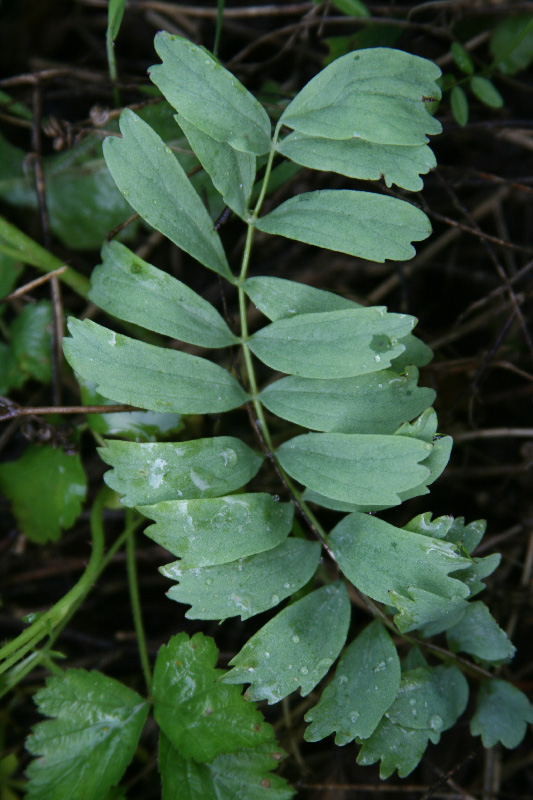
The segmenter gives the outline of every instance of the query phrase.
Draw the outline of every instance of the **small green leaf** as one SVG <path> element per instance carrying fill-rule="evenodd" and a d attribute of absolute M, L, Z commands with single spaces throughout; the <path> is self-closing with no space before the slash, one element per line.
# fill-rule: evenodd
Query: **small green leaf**
<path fill-rule="evenodd" d="M 431 234 L 431 226 L 428 218 L 421 210 L 404 201 L 389 196 L 343 189 L 339 190 L 321 190 L 303 193 L 291 198 L 257 221 L 256 225 L 259 230 L 336 251 L 382 263 L 387 259 L 398 260 L 408 260 L 416 254 L 411 242 L 423 240 Z"/>
<path fill-rule="evenodd" d="M 440 98 L 440 90 L 435 82 L 440 74 L 439 68 L 431 62 L 404 52 L 387 48 L 372 48 L 349 53 L 331 63 L 306 85 L 286 109 L 281 118 L 285 125 L 302 133 L 334 139 L 360 138 L 385 144 L 416 145 L 427 143 L 427 135 L 441 132 L 441 124 L 427 113 L 423 98 Z"/>
<path fill-rule="evenodd" d="M 482 579 L 489 576 L 496 570 L 500 563 L 501 559 L 501 554 L 495 553 L 483 558 L 475 557 L 467 568 L 458 572 L 455 576 L 462 580 L 469 588 L 471 593 L 471 597 L 475 596 L 485 588 L 485 584 L 483 583 Z"/>
<path fill-rule="evenodd" d="M 363 505 L 400 504 L 398 493 L 417 485 L 428 476 L 427 468 L 419 463 L 427 459 L 432 448 L 430 444 L 397 436 L 366 435 L 335 433 L 311 433 L 293 438 L 279 447 L 276 454 L 283 468 L 295 479 L 309 488 L 336 500 Z"/>
<path fill-rule="evenodd" d="M 301 314 L 288 319 L 282 319 L 268 325 L 249 338 L 249 346 L 253 353 L 271 368 L 303 377 L 330 379 L 356 376 L 379 371 L 390 366 L 392 359 L 403 352 L 403 346 L 398 340 L 412 330 L 416 322 L 415 318 L 404 314 L 387 314 L 384 307 L 372 307 L 308 314 Z"/>
<path fill-rule="evenodd" d="M 400 664 L 397 652 L 390 636 L 380 622 L 376 620 L 366 627 L 356 640 L 350 644 L 341 657 L 334 677 L 324 691 L 318 704 L 305 714 L 305 720 L 311 722 L 303 737 L 308 741 L 318 741 L 336 731 L 335 744 L 342 746 L 350 742 L 355 738 L 364 739 L 371 735 L 396 696 L 400 685 Z"/>
<path fill-rule="evenodd" d="M 126 0 L 110 0 L 108 12 L 108 22 L 107 37 L 112 41 L 114 41 L 118 35 L 124 12 Z"/>
<path fill-rule="evenodd" d="M 237 214 L 246 221 L 248 214 L 248 207 L 256 173 L 256 158 L 253 154 L 236 150 L 228 144 L 216 140 L 195 126 L 180 115 L 176 115 L 176 120 L 187 137 L 190 145 L 205 170 L 209 175 L 215 187 L 221 194 L 225 203 Z"/>
<path fill-rule="evenodd" d="M 23 266 L 19 261 L 4 254 L 0 250 L 0 299 L 3 298 L 12 291 L 18 278 L 21 274 L 23 270 Z M 0 316 L 5 311 L 6 305 L 0 303 Z"/>
<path fill-rule="evenodd" d="M 490 51 L 500 72 L 507 75 L 513 75 L 528 68 L 533 60 L 533 15 L 528 14 L 513 16 L 505 16 L 494 29 L 490 41 Z"/>
<path fill-rule="evenodd" d="M 12 350 L 19 367 L 23 373 L 44 383 L 48 383 L 51 378 L 51 343 L 52 309 L 50 301 L 40 301 L 34 305 L 27 305 L 14 321 L 11 327 L 11 344 Z"/>
<path fill-rule="evenodd" d="M 113 316 L 176 339 L 209 348 L 226 347 L 239 341 L 231 332 L 223 319 L 213 306 L 182 282 L 144 261 L 119 242 L 115 240 L 103 246 L 102 253 L 103 263 L 95 268 L 92 274 L 89 298 L 97 305 Z"/>
<path fill-rule="evenodd" d="M 302 696 L 307 695 L 325 675 L 337 657 L 345 642 L 350 620 L 350 603 L 345 583 L 337 582 L 318 589 L 282 610 L 250 639 L 229 664 L 234 668 L 221 679 L 226 683 L 251 683 L 244 697 L 253 700 L 267 699 L 270 704 L 277 702 L 300 687 Z"/>
<path fill-rule="evenodd" d="M 486 679 L 481 682 L 476 704 L 476 710 L 470 722 L 470 731 L 473 736 L 481 735 L 484 748 L 490 748 L 501 742 L 506 748 L 511 749 L 517 747 L 525 736 L 528 722 L 533 724 L 533 709 L 527 698 L 521 691 L 511 684 L 505 681 L 497 679 Z"/>
<path fill-rule="evenodd" d="M 244 283 L 243 287 L 247 295 L 261 312 L 272 321 L 283 319 L 306 313 L 313 313 L 354 309 L 362 306 L 339 295 L 300 283 L 279 278 L 266 276 L 260 276 L 247 279 Z"/>
<path fill-rule="evenodd" d="M 465 126 L 468 121 L 469 111 L 468 99 L 463 89 L 459 86 L 454 86 L 451 91 L 450 96 L 450 100 L 451 110 L 455 120 L 461 127 Z"/>
<path fill-rule="evenodd" d="M 48 445 L 30 445 L 18 460 L 0 465 L 0 486 L 3 492 L 12 503 L 13 511 L 21 531 L 32 541 L 40 543 L 58 540 L 63 529 L 71 528 L 80 513 L 86 490 L 86 478 L 79 455 L 68 455 L 61 450 Z"/>
<path fill-rule="evenodd" d="M 31 763 L 26 773 L 28 777 L 27 796 L 33 800 L 64 800 L 101 800 L 110 788 L 118 782 L 133 757 L 150 706 L 138 694 L 117 681 L 98 672 L 70 669 L 60 677 L 47 678 L 46 687 L 37 692 L 35 700 L 41 713 L 56 719 L 38 723 L 26 741 L 26 747 L 32 754 L 40 757 Z"/>
<path fill-rule="evenodd" d="M 214 668 L 219 653 L 213 640 L 198 632 L 190 639 L 184 632 L 171 638 L 168 644 L 161 647 L 155 663 L 153 683 L 154 715 L 161 730 L 184 758 L 191 758 L 203 762 L 211 762 L 219 753 L 230 753 L 242 747 L 253 747 L 274 738 L 271 726 L 265 722 L 253 704 L 247 703 L 243 697 L 239 688 L 225 685 L 219 680 L 224 671 Z"/>
<path fill-rule="evenodd" d="M 460 70 L 464 73 L 470 75 L 474 74 L 474 65 L 470 56 L 470 55 L 463 45 L 457 41 L 453 41 L 451 47 L 451 52 L 455 63 Z"/>
<path fill-rule="evenodd" d="M 198 763 L 191 759 L 185 759 L 173 746 L 165 735 L 160 733 L 159 766 L 162 782 L 162 800 L 289 800 L 294 796 L 294 792 L 284 779 L 271 773 L 285 756 L 282 749 L 270 742 L 254 747 L 249 747 L 227 754 L 217 755 L 210 764 Z"/>
<path fill-rule="evenodd" d="M 475 659 L 497 664 L 508 662 L 512 659 L 516 651 L 506 634 L 498 625 L 483 602 L 479 601 L 470 602 L 466 612 L 458 623 L 447 631 L 448 646 L 452 652 L 464 652 L 472 655 Z"/>
<path fill-rule="evenodd" d="M 11 390 L 20 388 L 25 383 L 27 376 L 20 369 L 17 363 L 15 356 L 11 347 L 0 341 L 0 395 L 7 396 Z"/>
<path fill-rule="evenodd" d="M 470 87 L 474 95 L 485 105 L 492 108 L 501 108 L 504 102 L 502 96 L 491 81 L 486 78 L 479 76 L 474 76 L 470 81 Z"/>
<path fill-rule="evenodd" d="M 319 542 L 309 542 L 301 539 L 289 538 L 273 549 L 227 563 L 204 567 L 187 569 L 182 567 L 181 562 L 168 565 L 160 570 L 168 578 L 179 580 L 179 584 L 168 590 L 167 595 L 170 599 L 192 606 L 185 616 L 191 619 L 225 619 L 239 614 L 243 620 L 272 608 L 301 588 L 312 578 L 317 569 L 321 554 L 321 548 Z"/>
<path fill-rule="evenodd" d="M 304 427 L 314 430 L 330 432 L 392 434 L 405 419 L 412 419 L 433 403 L 435 396 L 433 390 L 417 386 L 418 374 L 416 367 L 410 367 L 402 377 L 389 369 L 356 377 L 333 380 L 310 379 L 291 376 L 272 383 L 260 393 L 261 402 L 274 414 Z"/>
<path fill-rule="evenodd" d="M 181 560 L 175 564 L 179 568 L 186 568 L 210 566 L 229 562 L 275 548 L 285 540 L 291 529 L 294 511 L 294 504 L 276 502 L 269 493 L 252 493 L 226 496 L 215 499 L 161 501 L 152 506 L 137 506 L 140 512 L 157 523 L 148 527 L 144 533 Z M 221 476 L 216 476 L 220 483 Z"/>
<path fill-rule="evenodd" d="M 433 356 L 432 350 L 422 341 L 412 334 L 408 334 L 399 341 L 405 348 L 404 352 L 393 360 L 391 365 L 393 370 L 398 373 L 404 372 L 408 366 L 413 365 L 417 367 L 421 367 L 427 365 L 432 360 Z"/>
<path fill-rule="evenodd" d="M 346 15 L 357 17 L 367 17 L 371 15 L 365 4 L 360 1 L 362 0 L 333 0 L 333 5 Z"/>
<path fill-rule="evenodd" d="M 379 180 L 382 176 L 387 186 L 394 184 L 411 191 L 419 191 L 423 186 L 423 182 L 419 175 L 427 173 L 436 166 L 435 156 L 427 145 L 410 146 L 392 145 L 385 145 L 354 138 L 341 140 L 335 140 L 293 132 L 280 143 L 277 148 L 280 153 L 295 162 L 309 168 L 334 172 L 353 178 L 368 180 Z"/>
<path fill-rule="evenodd" d="M 217 497 L 241 488 L 255 476 L 261 465 L 263 458 L 235 437 L 223 436 L 175 443 L 139 444 L 117 441 L 107 441 L 107 447 L 99 449 L 99 454 L 103 461 L 114 468 L 103 477 L 110 488 L 123 495 L 122 501 L 125 506 L 146 505 L 181 498 L 191 499 Z"/>
<path fill-rule="evenodd" d="M 150 77 L 172 106 L 190 123 L 219 142 L 224 142 L 239 151 L 260 155 L 268 152 L 270 148 L 271 125 L 267 113 L 259 103 L 232 74 L 225 69 L 204 49 L 181 37 L 161 31 L 155 37 L 155 48 L 163 63 L 149 68 Z"/>
<path fill-rule="evenodd" d="M 234 280 L 229 268 L 219 236 L 213 229 L 213 224 L 200 198 L 194 189 L 182 167 L 170 149 L 151 127 L 129 109 L 125 109 L 120 116 L 121 138 L 109 136 L 104 143 L 104 155 L 110 172 L 117 186 L 128 202 L 149 224 L 202 264 L 233 282 Z"/>
<path fill-rule="evenodd" d="M 123 336 L 88 320 L 82 322 L 70 317 L 68 327 L 72 337 L 63 340 L 64 353 L 71 367 L 85 379 L 96 383 L 101 394 L 106 397 L 115 398 L 118 402 L 151 410 L 187 414 L 216 413 L 238 407 L 246 402 L 247 396 L 234 377 L 225 369 L 202 358 L 175 350 L 161 348 Z"/>

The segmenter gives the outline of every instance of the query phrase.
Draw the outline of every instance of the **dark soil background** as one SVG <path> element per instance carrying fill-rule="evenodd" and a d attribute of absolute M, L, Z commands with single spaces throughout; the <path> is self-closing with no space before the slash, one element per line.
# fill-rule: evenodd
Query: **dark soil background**
<path fill-rule="evenodd" d="M 514 660 L 499 673 L 527 693 L 533 689 L 532 627 L 533 503 L 531 472 L 533 461 L 533 333 L 531 322 L 533 264 L 533 87 L 530 71 L 495 79 L 505 105 L 494 111 L 471 97 L 469 123 L 461 128 L 454 120 L 446 96 L 437 112 L 445 130 L 431 142 L 440 167 L 425 178 L 424 192 L 411 198 L 428 212 L 435 230 L 411 262 L 376 264 L 273 237 L 257 237 L 252 273 L 287 277 L 341 293 L 364 304 L 386 304 L 390 310 L 412 313 L 420 319 L 417 333 L 434 349 L 434 361 L 422 370 L 421 382 L 436 389 L 440 430 L 455 437 L 451 464 L 426 496 L 384 515 L 399 525 L 424 511 L 489 521 L 482 553 L 502 552 L 503 559 L 482 597 L 519 650 Z M 486 42 L 495 23 L 507 14 L 533 12 L 533 3 L 476 2 L 370 3 L 371 21 L 343 16 L 332 4 L 232 2 L 226 12 L 219 58 L 254 92 L 268 80 L 278 81 L 282 94 L 296 91 L 322 67 L 329 36 L 358 36 L 374 22 L 383 26 L 381 41 L 434 60 L 444 69 L 453 71 L 449 47 L 454 38 L 466 43 L 478 68 L 491 62 Z M 483 750 L 468 732 L 470 709 L 437 747 L 430 745 L 419 767 L 407 779 L 379 782 L 378 767 L 357 767 L 355 746 L 335 747 L 331 738 L 313 745 L 302 743 L 303 713 L 317 698 L 294 695 L 281 705 L 263 709 L 289 756 L 279 771 L 297 787 L 297 797 L 321 800 L 400 795 L 408 800 L 429 797 L 523 800 L 533 796 L 533 758 L 528 738 L 516 751 Z M 31 107 L 38 85 L 43 114 L 55 117 L 58 126 L 41 134 L 44 154 L 65 147 L 104 110 L 114 107 L 104 48 L 108 4 L 103 0 L 21 0 L 3 3 L 0 13 L 0 87 Z M 3 532 L 0 542 L 0 637 L 5 640 L 21 630 L 23 614 L 50 606 L 70 588 L 88 560 L 88 511 L 55 545 L 33 546 L 18 533 L 7 502 L 1 501 Z M 73 666 L 100 669 L 142 690 L 123 556 L 118 555 L 56 645 Z M 212 49 L 215 34 L 216 2 L 186 5 L 152 0 L 130 1 L 116 45 L 122 104 L 129 105 L 144 99 L 138 87 L 148 84 L 146 68 L 157 61 L 152 38 L 160 28 L 183 34 Z M 139 543 L 140 584 L 150 651 L 155 656 L 160 645 L 176 632 L 202 630 L 216 639 L 224 666 L 262 621 L 202 624 L 184 619 L 184 608 L 164 598 L 168 584 L 156 570 L 168 558 L 165 552 L 147 540 Z M 219 283 L 163 239 L 144 230 L 130 247 L 145 246 L 143 257 L 175 274 L 220 307 Z M 45 671 L 35 671 L 0 710 L 4 754 L 15 751 L 25 769 L 24 738 L 37 717 L 30 695 L 43 683 Z M 159 797 L 155 735 L 149 731 L 143 742 L 143 758 L 125 775 L 129 799 Z M 39 438 L 39 420 L 23 427 L 20 419 L 0 429 L 3 460 L 20 455 L 28 438 Z M 303 170 L 273 198 L 276 203 L 302 190 L 349 185 L 345 179 Z M 104 470 L 88 434 L 82 440 L 82 456 L 91 481 L 89 500 L 95 497 Z M 52 252 L 88 276 L 99 260 L 98 252 L 70 252 L 52 239 Z M 16 211 L 3 203 L 0 212 L 38 241 L 44 241 L 38 213 Z M 204 421 L 201 436 L 231 432 L 248 437 L 246 416 L 234 413 L 226 420 Z M 0 120 L 5 137 L 18 146 L 31 151 L 31 122 L 25 128 L 3 113 Z M 227 251 L 236 266 L 243 228 L 231 220 L 221 232 Z M 51 394 L 31 384 L 14 399 L 23 406 L 51 403 Z M 82 315 L 87 309 L 65 286 L 62 303 L 71 314 Z M 106 533 L 110 538 L 121 530 L 120 515 L 109 512 Z M 80 403 L 68 378 L 63 390 L 64 402 Z M 39 273 L 27 267 L 23 279 L 30 280 Z M 358 625 L 368 621 L 363 610 L 356 612 Z M 46 285 L 36 297 L 48 297 Z"/>

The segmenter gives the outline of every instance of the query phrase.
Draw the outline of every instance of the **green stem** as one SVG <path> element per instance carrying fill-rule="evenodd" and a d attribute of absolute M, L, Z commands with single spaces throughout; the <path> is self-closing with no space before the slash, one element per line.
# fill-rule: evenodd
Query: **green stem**
<path fill-rule="evenodd" d="M 152 689 L 152 677 L 143 622 L 140 598 L 135 553 L 135 521 L 131 509 L 126 510 L 126 524 L 127 530 L 126 549 L 127 569 L 129 589 L 133 620 L 138 642 L 139 654 L 143 672 L 148 694 L 150 696 Z"/>
<path fill-rule="evenodd" d="M 217 13 L 216 28 L 214 45 L 213 50 L 213 55 L 218 59 L 218 54 L 223 23 L 223 17 L 225 4 L 225 0 L 217 0 L 218 5 L 217 8 Z"/>

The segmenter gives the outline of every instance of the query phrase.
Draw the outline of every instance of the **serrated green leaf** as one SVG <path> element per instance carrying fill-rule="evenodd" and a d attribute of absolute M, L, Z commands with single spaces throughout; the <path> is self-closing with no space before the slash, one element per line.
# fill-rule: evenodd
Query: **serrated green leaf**
<path fill-rule="evenodd" d="M 72 337 L 63 340 L 63 349 L 70 366 L 86 380 L 95 381 L 100 393 L 119 402 L 155 411 L 176 412 L 183 414 L 216 413 L 239 407 L 246 401 L 247 396 L 234 377 L 225 369 L 205 359 L 175 350 L 162 348 L 129 338 L 96 324 L 89 320 L 80 321 L 70 317 L 68 327 Z"/>
<path fill-rule="evenodd" d="M 318 741 L 336 731 L 335 744 L 342 746 L 350 742 L 355 738 L 366 739 L 372 734 L 382 717 L 396 697 L 400 684 L 400 664 L 397 652 L 390 636 L 380 622 L 376 620 L 366 627 L 344 652 L 339 662 L 335 676 L 323 692 L 319 703 L 306 713 L 305 720 L 311 723 L 303 736 L 308 741 Z"/>
<path fill-rule="evenodd" d="M 448 646 L 452 652 L 464 652 L 472 655 L 475 659 L 497 664 L 510 661 L 514 656 L 516 649 L 509 640 L 504 630 L 500 628 L 485 604 L 479 600 L 468 604 L 466 612 L 458 623 L 447 631 Z"/>
<path fill-rule="evenodd" d="M 125 506 L 146 505 L 181 498 L 191 499 L 217 497 L 241 488 L 255 476 L 264 458 L 235 437 L 223 436 L 176 443 L 139 444 L 117 441 L 107 441 L 108 447 L 98 449 L 103 462 L 115 468 L 105 474 L 104 479 L 108 486 L 123 496 L 122 501 Z"/>
<path fill-rule="evenodd" d="M 441 130 L 440 123 L 429 115 L 425 107 L 423 98 L 440 98 L 440 90 L 435 82 L 440 74 L 439 68 L 431 62 L 404 52 L 387 48 L 372 48 L 347 54 L 330 64 L 306 85 L 286 109 L 281 118 L 283 124 L 302 133 L 334 139 L 362 138 L 368 141 L 400 145 L 419 145 L 427 142 L 426 134 L 438 134 Z"/>
<path fill-rule="evenodd" d="M 215 187 L 221 194 L 225 203 L 245 221 L 249 213 L 248 208 L 256 172 L 256 158 L 253 154 L 236 150 L 227 143 L 216 140 L 192 124 L 181 115 L 177 115 L 176 119 L 186 136 L 190 145 L 203 167 L 209 175 Z"/>
<path fill-rule="evenodd" d="M 62 529 L 71 528 L 80 513 L 86 490 L 86 478 L 79 455 L 68 455 L 60 449 L 47 445 L 30 445 L 18 460 L 0 465 L 0 487 L 12 504 L 13 512 L 21 531 L 32 541 L 39 543 L 58 540 Z"/>
<path fill-rule="evenodd" d="M 482 579 L 489 576 L 496 570 L 500 563 L 501 559 L 501 554 L 495 553 L 483 558 L 475 557 L 467 568 L 456 573 L 456 577 L 463 581 L 469 588 L 471 593 L 470 597 L 474 597 L 486 587 Z"/>
<path fill-rule="evenodd" d="M 490 51 L 499 70 L 506 75 L 513 75 L 526 69 L 533 62 L 533 16 L 528 14 L 513 16 L 506 16 L 495 26 L 490 39 Z"/>
<path fill-rule="evenodd" d="M 451 52 L 455 63 L 460 70 L 464 73 L 470 75 L 474 74 L 474 65 L 469 53 L 463 45 L 457 41 L 453 41 L 451 47 Z"/>
<path fill-rule="evenodd" d="M 102 263 L 94 269 L 91 278 L 90 300 L 113 316 L 175 339 L 209 348 L 227 347 L 238 342 L 238 338 L 232 334 L 224 320 L 215 308 L 185 284 L 141 259 L 125 246 L 115 240 L 102 248 Z"/>
<path fill-rule="evenodd" d="M 333 172 L 353 178 L 367 180 L 377 180 L 383 178 L 387 186 L 396 185 L 411 191 L 419 191 L 423 186 L 423 182 L 419 175 L 427 173 L 436 166 L 435 156 L 427 145 L 408 146 L 379 144 L 355 138 L 339 140 L 330 139 L 294 132 L 277 145 L 277 149 L 281 154 L 295 162 L 309 168 Z"/>
<path fill-rule="evenodd" d="M 328 379 L 350 377 L 378 371 L 390 366 L 391 360 L 403 351 L 403 346 L 398 340 L 414 327 L 415 317 L 401 314 L 388 314 L 384 307 L 372 307 L 299 315 L 271 323 L 251 336 L 248 343 L 253 353 L 271 368 L 303 377 Z"/>
<path fill-rule="evenodd" d="M 432 512 L 424 512 L 414 518 L 404 526 L 404 530 L 438 539 L 446 539 L 448 534 L 454 523 L 454 518 L 450 516 L 442 516 L 432 520 Z"/>
<path fill-rule="evenodd" d="M 112 785 L 118 782 L 133 757 L 150 706 L 138 694 L 117 681 L 98 672 L 70 669 L 62 677 L 55 676 L 47 679 L 46 687 L 37 692 L 35 700 L 41 713 L 56 718 L 36 725 L 26 741 L 26 747 L 33 754 L 41 757 L 31 763 L 26 773 L 29 779 L 26 789 L 28 797 L 37 800 L 101 800 Z"/>
<path fill-rule="evenodd" d="M 408 203 L 393 197 L 372 193 L 342 189 L 338 190 L 321 190 L 300 194 L 286 201 L 265 216 L 258 219 L 256 227 L 262 231 L 377 262 L 388 260 L 409 260 L 416 254 L 411 242 L 425 239 L 431 234 L 431 225 L 425 213 Z"/>
<path fill-rule="evenodd" d="M 313 313 L 356 309 L 362 306 L 339 295 L 300 283 L 270 276 L 260 276 L 247 279 L 244 283 L 243 287 L 247 295 L 261 312 L 272 321 L 288 318 L 306 313 Z"/>
<path fill-rule="evenodd" d="M 432 451 L 427 459 L 425 460 L 424 465 L 429 471 L 429 475 L 418 485 L 408 490 L 398 493 L 402 503 L 409 499 L 429 493 L 427 486 L 431 485 L 441 475 L 448 463 L 453 445 L 452 437 L 442 436 L 434 440 Z"/>
<path fill-rule="evenodd" d="M 179 584 L 168 590 L 167 595 L 172 600 L 192 606 L 185 616 L 191 619 L 225 619 L 239 614 L 243 620 L 272 608 L 308 583 L 316 572 L 321 554 L 320 543 L 290 537 L 273 549 L 227 563 L 204 567 L 185 569 L 178 561 L 159 570 L 168 578 L 179 580 Z"/>
<path fill-rule="evenodd" d="M 455 625 L 462 617 L 468 606 L 468 601 L 460 597 L 443 597 L 416 587 L 408 587 L 404 595 L 398 593 L 393 590 L 389 591 L 389 604 L 397 608 L 399 613 L 395 614 L 394 619 L 396 625 L 401 633 L 405 633 L 415 630 L 420 630 L 423 637 L 434 636 Z"/>
<path fill-rule="evenodd" d="M 458 544 L 466 550 L 468 554 L 472 554 L 481 541 L 485 533 L 487 525 L 486 520 L 476 520 L 466 526 L 464 517 L 456 517 L 453 524 L 446 535 L 446 539 L 451 542 Z"/>
<path fill-rule="evenodd" d="M 51 345 L 52 307 L 50 301 L 40 301 L 34 305 L 28 304 L 17 317 L 11 326 L 11 347 L 19 367 L 23 373 L 44 383 L 48 383 L 51 378 Z"/>
<path fill-rule="evenodd" d="M 504 102 L 502 96 L 491 81 L 481 76 L 473 76 L 470 81 L 470 87 L 474 95 L 485 105 L 491 108 L 501 108 Z"/>
<path fill-rule="evenodd" d="M 490 748 L 501 742 L 506 748 L 511 749 L 517 747 L 525 736 L 528 722 L 533 724 L 533 709 L 527 697 L 517 688 L 506 681 L 495 679 L 486 679 L 481 682 L 476 703 L 476 709 L 470 723 L 470 731 L 473 736 L 481 736 L 484 748 Z"/>
<path fill-rule="evenodd" d="M 163 63 L 151 67 L 149 71 L 150 77 L 172 106 L 187 120 L 202 131 L 220 142 L 225 142 L 237 150 L 258 155 L 266 153 L 270 150 L 271 125 L 267 113 L 259 103 L 232 74 L 225 69 L 204 49 L 181 37 L 161 31 L 155 37 L 155 48 Z"/>
<path fill-rule="evenodd" d="M 412 419 L 433 403 L 436 394 L 433 390 L 417 386 L 418 370 L 412 366 L 402 377 L 389 369 L 356 377 L 334 380 L 310 379 L 291 376 L 272 383 L 260 393 L 261 402 L 274 414 L 304 427 L 314 430 L 330 432 L 392 434 L 405 419 Z"/>
<path fill-rule="evenodd" d="M 277 702 L 300 687 L 302 696 L 307 695 L 325 675 L 337 657 L 345 642 L 350 620 L 350 603 L 345 583 L 337 582 L 318 589 L 282 610 L 250 639 L 229 664 L 234 668 L 221 679 L 226 683 L 251 683 L 244 696 L 252 700 L 266 699 L 271 704 Z"/>
<path fill-rule="evenodd" d="M 461 127 L 465 126 L 468 121 L 469 115 L 469 108 L 468 99 L 463 89 L 459 86 L 455 86 L 451 89 L 450 98 L 450 102 L 451 110 L 455 120 Z"/>
<path fill-rule="evenodd" d="M 397 435 L 418 439 L 432 444 L 437 433 L 438 420 L 434 409 L 431 408 L 426 410 L 412 423 L 407 422 L 401 425 L 394 434 Z"/>
<path fill-rule="evenodd" d="M 429 444 L 397 436 L 331 433 L 311 433 L 296 437 L 286 442 L 277 449 L 276 455 L 283 468 L 295 479 L 309 488 L 334 499 L 350 503 L 369 505 L 399 504 L 398 493 L 418 484 L 427 478 L 428 472 L 425 466 L 418 463 L 427 459 L 432 448 Z"/>
<path fill-rule="evenodd" d="M 163 733 L 160 733 L 159 766 L 162 782 L 162 800 L 289 800 L 294 796 L 294 792 L 284 779 L 271 773 L 285 756 L 284 751 L 273 742 L 239 750 L 231 753 L 218 755 L 210 764 L 198 763 L 190 759 L 184 759 Z"/>
<path fill-rule="evenodd" d="M 220 753 L 230 753 L 241 747 L 253 747 L 274 738 L 271 726 L 265 722 L 253 704 L 247 703 L 237 687 L 224 685 L 219 679 L 225 672 L 215 668 L 218 652 L 213 640 L 198 632 L 190 639 L 184 632 L 171 638 L 167 645 L 161 646 L 155 663 L 153 683 L 154 715 L 161 730 L 184 758 L 193 758 L 197 761 L 210 762 Z"/>
<path fill-rule="evenodd" d="M 412 587 L 449 599 L 456 597 L 466 598 L 469 594 L 468 587 L 449 573 L 469 565 L 469 560 L 461 556 L 454 545 L 400 529 L 375 517 L 357 512 L 353 512 L 340 521 L 329 536 L 329 543 L 344 574 L 361 591 L 378 601 L 389 604 L 391 590 L 407 598 Z"/>
<path fill-rule="evenodd" d="M 120 128 L 123 138 L 109 137 L 104 141 L 104 155 L 110 172 L 117 186 L 130 205 L 153 227 L 202 264 L 233 282 L 234 278 L 230 271 L 219 236 L 213 229 L 212 221 L 203 204 L 180 164 L 170 149 L 152 128 L 129 109 L 125 109 L 120 116 Z"/>
<path fill-rule="evenodd" d="M 269 493 L 251 493 L 234 495 L 212 499 L 163 501 L 151 506 L 137 506 L 140 512 L 157 523 L 146 528 L 144 533 L 181 560 L 175 564 L 176 568 L 186 568 L 210 566 L 229 562 L 275 548 L 285 540 L 291 530 L 294 511 L 293 503 L 277 503 Z"/>
<path fill-rule="evenodd" d="M 370 738 L 364 741 L 357 759 L 359 765 L 369 765 L 381 760 L 380 777 L 385 780 L 397 769 L 400 777 L 405 777 L 416 767 L 426 749 L 429 740 L 437 744 L 443 731 L 453 726 L 466 707 L 468 696 L 468 684 L 461 672 L 455 667 L 418 667 L 403 673 L 398 696 Z"/>

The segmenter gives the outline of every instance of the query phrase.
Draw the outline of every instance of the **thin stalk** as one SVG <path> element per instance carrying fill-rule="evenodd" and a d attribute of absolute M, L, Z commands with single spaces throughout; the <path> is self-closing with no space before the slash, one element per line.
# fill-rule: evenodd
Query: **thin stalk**
<path fill-rule="evenodd" d="M 217 9 L 216 30 L 213 51 L 214 56 L 218 58 L 218 53 L 219 49 L 222 30 L 223 23 L 223 19 L 225 4 L 225 0 L 217 0 Z"/>
<path fill-rule="evenodd" d="M 126 523 L 127 531 L 126 548 L 127 570 L 130 598 L 132 613 L 137 639 L 140 659 L 148 694 L 150 696 L 152 689 L 152 677 L 147 647 L 141 607 L 136 561 L 135 544 L 135 531 L 134 520 L 132 511 L 129 508 L 126 512 Z"/>

